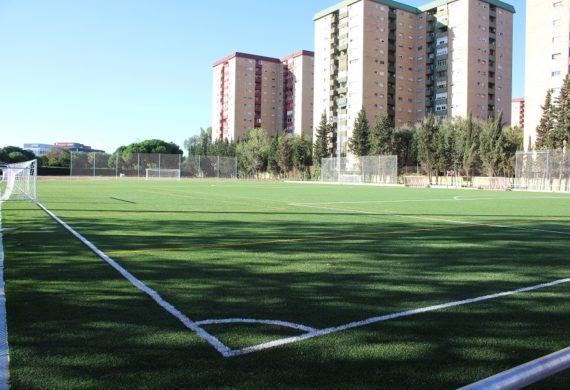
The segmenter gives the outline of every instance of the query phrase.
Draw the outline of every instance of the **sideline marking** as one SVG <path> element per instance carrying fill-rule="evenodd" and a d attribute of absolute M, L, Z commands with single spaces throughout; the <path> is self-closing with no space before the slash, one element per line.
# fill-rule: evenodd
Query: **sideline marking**
<path fill-rule="evenodd" d="M 7 323 L 6 300 L 4 286 L 4 254 L 3 243 L 2 215 L 1 210 L 3 202 L 0 202 L 0 390 L 9 389 L 9 355 L 8 334 Z"/>
<path fill-rule="evenodd" d="M 491 224 L 458 220 L 453 220 L 412 215 L 394 214 L 386 212 L 383 213 L 379 212 L 371 212 L 352 209 L 346 209 L 320 206 L 300 203 L 292 203 L 289 205 L 293 206 L 310 208 L 341 212 L 352 213 L 367 215 L 391 217 L 396 217 L 408 219 L 412 219 L 456 224 L 488 227 L 508 229 L 515 230 L 536 232 L 566 235 L 570 235 L 570 231 L 560 231 L 543 229 L 539 229 L 524 227 L 507 225 Z"/>
<path fill-rule="evenodd" d="M 35 203 L 53 219 L 59 223 L 67 230 L 77 238 L 98 256 L 110 265 L 137 288 L 148 295 L 159 305 L 185 325 L 189 329 L 195 332 L 196 334 L 209 343 L 219 352 L 224 356 L 230 356 L 231 349 L 225 345 L 215 337 L 206 331 L 164 299 L 155 291 L 147 286 L 108 256 L 67 224 L 39 202 Z"/>

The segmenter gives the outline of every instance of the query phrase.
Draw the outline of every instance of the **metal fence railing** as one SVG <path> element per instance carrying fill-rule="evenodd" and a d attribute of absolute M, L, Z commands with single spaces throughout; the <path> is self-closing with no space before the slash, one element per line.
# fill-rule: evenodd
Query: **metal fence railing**
<path fill-rule="evenodd" d="M 193 156 L 185 157 L 179 154 L 123 153 L 108 154 L 103 152 L 72 152 L 70 160 L 70 176 L 110 177 L 147 178 L 147 173 L 151 170 L 156 173 L 154 177 L 175 177 L 172 172 L 178 170 L 180 178 L 237 178 L 237 159 L 233 157 L 209 156 Z M 160 175 L 162 171 L 169 174 Z"/>

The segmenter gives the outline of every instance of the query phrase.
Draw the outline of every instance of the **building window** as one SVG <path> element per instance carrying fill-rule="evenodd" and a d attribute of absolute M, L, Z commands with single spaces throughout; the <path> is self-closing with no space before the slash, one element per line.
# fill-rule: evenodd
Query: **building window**
<path fill-rule="evenodd" d="M 553 7 L 562 7 L 563 3 L 562 1 L 558 1 L 553 3 Z"/>
<path fill-rule="evenodd" d="M 554 25 L 552 26 L 558 26 L 562 25 L 562 20 L 560 19 L 555 19 L 557 20 L 553 20 L 552 24 Z"/>
<path fill-rule="evenodd" d="M 551 72 L 551 77 L 559 77 L 561 73 L 560 71 L 555 71 Z"/>
<path fill-rule="evenodd" d="M 556 53 L 552 55 L 552 59 L 555 60 L 560 59 L 561 57 L 561 53 Z"/>

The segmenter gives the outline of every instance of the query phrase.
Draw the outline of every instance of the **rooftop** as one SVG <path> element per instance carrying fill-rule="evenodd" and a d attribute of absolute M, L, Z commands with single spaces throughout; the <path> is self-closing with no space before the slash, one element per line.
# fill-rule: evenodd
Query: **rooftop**
<path fill-rule="evenodd" d="M 412 13 L 419 14 L 428 10 L 457 1 L 459 0 L 436 0 L 421 6 L 418 8 L 392 0 L 369 0 L 371 1 L 388 6 L 392 8 L 400 9 Z M 317 20 L 342 8 L 364 0 L 345 0 L 324 10 L 319 12 L 314 16 L 314 20 Z M 515 14 L 515 10 L 514 6 L 499 0 L 481 0 L 506 10 Z"/>

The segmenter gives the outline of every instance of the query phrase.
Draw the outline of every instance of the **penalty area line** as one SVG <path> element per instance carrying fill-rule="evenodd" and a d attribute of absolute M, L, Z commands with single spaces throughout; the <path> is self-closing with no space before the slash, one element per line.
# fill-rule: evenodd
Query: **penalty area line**
<path fill-rule="evenodd" d="M 570 278 L 567 278 L 545 283 L 504 292 L 495 293 L 478 297 L 461 300 L 419 308 L 378 316 L 368 318 L 363 320 L 352 322 L 342 325 L 322 329 L 308 332 L 300 335 L 276 340 L 236 350 L 232 350 L 229 356 L 238 356 L 261 351 L 267 349 L 289 344 L 350 329 L 357 328 L 381 322 L 431 312 L 496 299 L 538 290 L 556 286 L 563 284 L 570 283 Z"/>
<path fill-rule="evenodd" d="M 189 329 L 193 331 L 200 337 L 210 344 L 221 354 L 225 357 L 231 356 L 231 349 L 225 345 L 214 336 L 209 333 L 181 312 L 175 307 L 164 299 L 155 291 L 146 285 L 112 259 L 84 237 L 72 228 L 48 209 L 37 201 L 36 204 L 52 218 L 78 239 L 93 252 L 117 271 L 134 286 L 146 294 L 165 310 L 176 318 Z"/>

